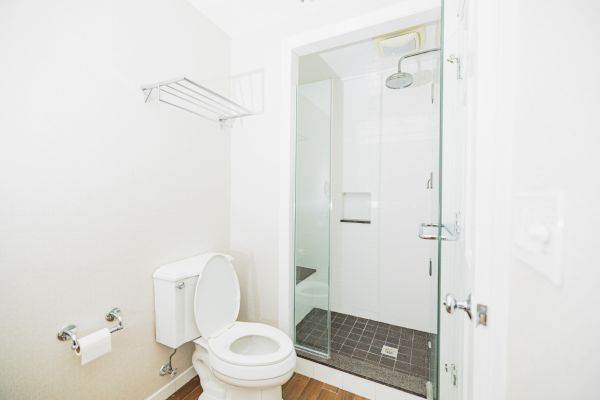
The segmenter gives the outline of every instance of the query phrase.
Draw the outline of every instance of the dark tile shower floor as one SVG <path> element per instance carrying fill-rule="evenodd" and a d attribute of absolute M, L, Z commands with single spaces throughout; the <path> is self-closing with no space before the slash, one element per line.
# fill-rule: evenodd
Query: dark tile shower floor
<path fill-rule="evenodd" d="M 431 360 L 432 348 L 435 344 L 435 334 L 428 333 L 344 314 L 331 312 L 331 357 L 326 359 L 307 352 L 299 351 L 300 356 L 326 365 L 424 397 L 426 396 L 426 383 L 434 373 L 435 362 Z M 327 348 L 327 311 L 315 308 L 296 326 L 296 343 L 310 349 L 315 349 L 325 352 Z M 383 354 L 384 346 L 391 351 L 389 355 Z"/>

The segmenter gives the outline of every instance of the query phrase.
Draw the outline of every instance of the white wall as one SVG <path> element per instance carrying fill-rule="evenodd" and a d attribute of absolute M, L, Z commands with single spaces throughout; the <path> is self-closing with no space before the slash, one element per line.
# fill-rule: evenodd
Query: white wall
<path fill-rule="evenodd" d="M 435 332 L 435 290 L 437 283 L 436 270 L 430 277 L 428 265 L 434 249 L 429 242 L 417 238 L 418 223 L 433 221 L 434 191 L 427 189 L 426 183 L 430 173 L 435 171 L 438 102 L 431 103 L 431 84 L 402 90 L 390 90 L 385 87 L 384 80 L 395 70 L 387 70 L 343 80 L 343 134 L 334 145 L 342 148 L 341 163 L 342 175 L 339 190 L 344 193 L 370 193 L 371 224 L 341 223 L 343 205 L 340 200 L 334 204 L 333 233 L 336 246 L 332 248 L 332 310 L 424 331 Z"/>
<path fill-rule="evenodd" d="M 209 250 L 228 250 L 229 225 L 229 137 L 214 124 L 164 105 L 144 104 L 139 85 L 184 74 L 220 90 L 230 67 L 230 39 L 183 0 L 148 0 L 89 2 L 63 0 L 55 2 L 9 0 L 0 3 L 0 86 L 5 94 L 0 100 L 0 268 L 2 275 L 0 301 L 3 305 L 0 378 L 0 399 L 143 399 L 171 379 L 158 376 L 158 368 L 166 361 L 171 350 L 154 342 L 152 273 L 159 265 Z M 124 312 L 125 330 L 114 335 L 112 353 L 82 367 L 67 343 L 56 341 L 56 331 L 65 323 L 76 323 L 82 335 L 107 326 L 103 312 L 116 304 Z M 180 371 L 190 365 L 191 345 L 187 345 L 173 359 Z"/>
<path fill-rule="evenodd" d="M 507 399 L 533 399 L 600 398 L 600 344 L 599 340 L 600 318 L 595 302 L 600 284 L 600 272 L 597 259 L 597 230 L 600 223 L 600 189 L 598 183 L 600 136 L 600 125 L 597 114 L 600 107 L 600 53 L 598 49 L 600 6 L 596 1 L 574 1 L 565 6 L 564 2 L 531 0 L 518 3 L 515 10 L 516 40 L 512 61 L 515 71 L 513 158 L 513 196 L 523 193 L 562 193 L 564 197 L 564 256 L 560 284 L 555 284 L 513 256 L 509 266 L 508 291 Z M 559 69 L 551 66 L 559 48 L 570 49 L 571 56 L 562 57 Z M 517 227 L 519 211 L 515 202 L 513 210 L 514 222 Z M 565 80 L 558 77 L 565 72 L 571 77 Z"/>
<path fill-rule="evenodd" d="M 264 78 L 260 96 L 264 101 L 262 113 L 236 122 L 231 135 L 231 197 L 230 220 L 230 244 L 235 256 L 242 289 L 247 295 L 242 302 L 240 318 L 266 323 L 276 326 L 278 322 L 278 251 L 279 175 L 280 137 L 278 133 L 279 119 L 280 71 L 279 67 L 280 51 L 279 40 L 269 35 L 252 36 L 236 37 L 232 39 L 232 74 L 242 74 L 252 71 L 259 71 Z"/>
<path fill-rule="evenodd" d="M 595 306 L 600 280 L 600 272 L 597 266 L 597 230 L 600 214 L 600 190 L 597 183 L 600 166 L 596 151 L 600 146 L 598 117 L 600 82 L 600 55 L 598 48 L 600 5 L 595 1 L 578 0 L 566 3 L 557 1 L 511 0 L 498 4 L 474 2 L 477 34 L 473 41 L 474 46 L 472 67 L 477 80 L 477 104 L 469 110 L 475 114 L 475 135 L 474 202 L 471 210 L 476 213 L 474 246 L 475 302 L 489 305 L 488 326 L 474 328 L 473 398 L 522 400 L 594 399 L 600 397 L 599 331 L 600 318 Z M 553 233 L 550 242 L 562 244 L 563 254 L 560 266 L 560 280 L 556 283 L 519 259 L 515 250 L 516 229 L 521 221 L 520 198 L 523 193 L 538 194 L 563 193 L 562 241 Z M 559 228 L 560 216 L 552 216 L 546 221 L 550 227 Z M 533 214 L 545 204 L 533 201 Z M 557 49 L 568 48 L 569 55 L 562 57 Z M 563 72 L 569 73 L 569 80 L 556 79 Z M 554 68 L 551 61 L 559 59 L 560 67 Z"/>

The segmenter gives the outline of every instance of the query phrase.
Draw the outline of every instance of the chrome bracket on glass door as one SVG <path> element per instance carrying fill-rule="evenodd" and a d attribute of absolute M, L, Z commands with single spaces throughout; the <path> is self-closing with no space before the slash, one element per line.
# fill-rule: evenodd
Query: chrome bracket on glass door
<path fill-rule="evenodd" d="M 452 384 L 453 386 L 457 386 L 458 374 L 457 375 L 456 365 L 452 363 L 446 363 L 444 364 L 445 370 L 446 372 L 451 374 L 451 378 Z"/>
<path fill-rule="evenodd" d="M 435 223 L 421 223 L 419 227 L 419 232 L 418 234 L 419 238 L 426 240 L 438 240 L 438 228 L 440 228 L 440 225 Z M 454 241 L 458 239 L 458 234 L 450 231 L 446 225 L 442 224 L 441 227 L 441 235 L 440 239 L 447 241 Z M 425 233 L 426 228 L 436 228 L 433 234 L 429 233 Z"/>
<path fill-rule="evenodd" d="M 463 80 L 462 70 L 461 59 L 452 53 L 447 59 L 446 61 L 450 63 L 458 65 L 457 66 L 457 79 L 461 80 L 462 78 Z"/>

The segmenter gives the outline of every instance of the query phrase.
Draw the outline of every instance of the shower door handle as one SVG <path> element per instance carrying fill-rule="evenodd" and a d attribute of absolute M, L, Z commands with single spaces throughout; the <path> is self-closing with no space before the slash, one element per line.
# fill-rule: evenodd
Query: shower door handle
<path fill-rule="evenodd" d="M 438 240 L 437 229 L 436 230 L 436 234 L 425 234 L 425 228 L 439 228 L 440 225 L 436 223 L 420 223 L 419 230 L 418 234 L 419 238 L 426 240 Z M 450 241 L 457 240 L 457 235 L 453 234 L 443 223 L 441 226 L 443 232 L 445 231 L 448 235 L 447 236 L 442 233 L 441 240 Z"/>
<path fill-rule="evenodd" d="M 426 240 L 437 240 L 438 236 L 437 235 L 425 234 L 424 232 L 425 228 L 428 228 L 433 227 L 438 228 L 439 226 L 438 224 L 432 223 L 421 223 L 419 227 L 419 232 L 418 234 L 419 238 Z"/>

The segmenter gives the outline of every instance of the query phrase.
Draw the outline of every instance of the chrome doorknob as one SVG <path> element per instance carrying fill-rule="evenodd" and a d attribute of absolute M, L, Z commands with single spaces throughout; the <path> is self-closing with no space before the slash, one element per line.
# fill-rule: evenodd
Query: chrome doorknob
<path fill-rule="evenodd" d="M 449 292 L 444 299 L 443 304 L 446 310 L 449 314 L 453 314 L 457 308 L 462 310 L 466 312 L 469 318 L 472 319 L 471 308 L 471 294 L 469 294 L 466 300 L 461 302 L 456 300 L 455 296 Z"/>

